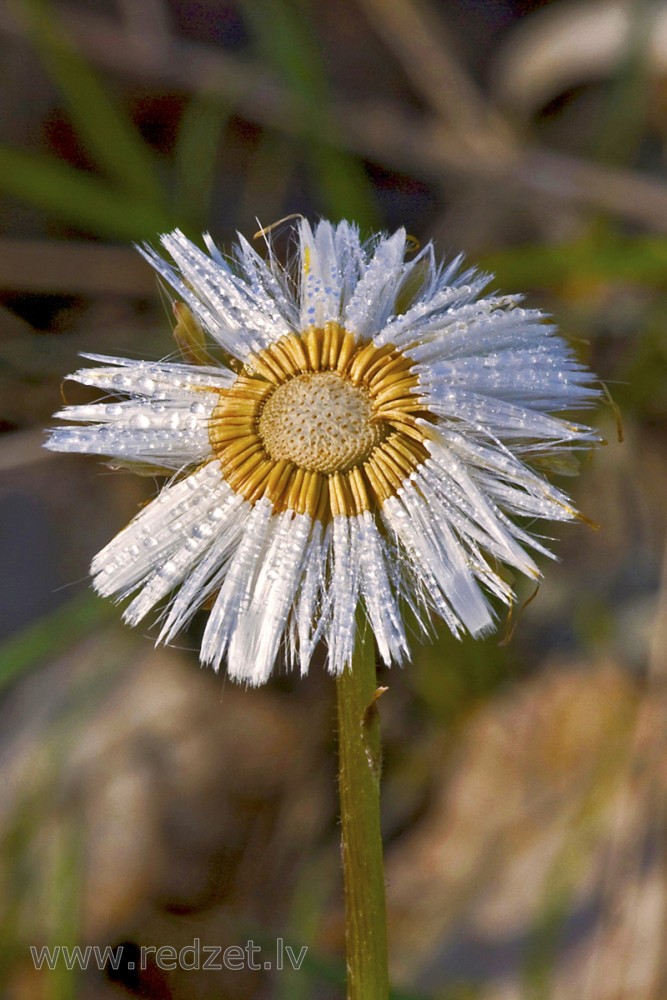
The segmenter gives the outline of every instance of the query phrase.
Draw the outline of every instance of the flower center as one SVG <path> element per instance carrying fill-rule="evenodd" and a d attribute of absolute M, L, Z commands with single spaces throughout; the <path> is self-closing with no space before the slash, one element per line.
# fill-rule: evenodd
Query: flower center
<path fill-rule="evenodd" d="M 212 450 L 230 486 L 252 504 L 267 496 L 276 511 L 293 510 L 324 521 L 337 516 L 353 516 L 381 507 L 428 457 L 426 427 L 431 415 L 420 400 L 418 375 L 413 371 L 411 360 L 391 345 L 377 347 L 371 343 L 359 343 L 351 333 L 334 322 L 302 332 L 287 334 L 265 349 L 251 356 L 231 387 L 220 391 L 218 403 L 209 421 L 209 437 Z"/>
<path fill-rule="evenodd" d="M 333 372 L 299 375 L 277 387 L 264 405 L 258 423 L 258 432 L 270 457 L 274 460 L 286 459 L 307 470 L 323 473 L 346 472 L 369 457 L 374 447 L 382 440 L 384 428 L 381 423 L 372 421 L 373 414 L 371 399 L 367 391 Z"/>

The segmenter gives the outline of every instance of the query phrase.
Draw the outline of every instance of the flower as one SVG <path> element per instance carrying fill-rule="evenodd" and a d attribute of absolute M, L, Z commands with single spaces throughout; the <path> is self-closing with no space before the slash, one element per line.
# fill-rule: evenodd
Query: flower
<path fill-rule="evenodd" d="M 290 662 L 306 672 L 317 642 L 327 640 L 329 670 L 336 675 L 352 660 L 357 606 L 362 605 L 385 663 L 407 657 L 406 607 L 426 633 L 434 613 L 456 634 L 484 635 L 494 627 L 496 612 L 488 596 L 510 605 L 514 596 L 502 563 L 536 579 L 541 574 L 529 551 L 547 553 L 544 543 L 527 529 L 538 518 L 569 520 L 578 516 L 567 497 L 533 467 L 595 443 L 596 432 L 553 413 L 592 404 L 599 394 L 590 375 L 538 310 L 520 308 L 521 296 L 480 296 L 490 277 L 462 267 L 462 258 L 438 265 L 431 243 L 407 261 L 409 246 L 404 230 L 363 243 L 354 225 L 299 222 L 295 265 L 281 268 L 269 243 L 266 261 L 241 237 L 230 262 L 206 235 L 207 254 L 177 231 L 161 238 L 172 264 L 147 247 L 141 252 L 174 289 L 224 355 L 224 360 L 199 364 L 142 361 L 87 355 L 107 367 L 82 368 L 70 378 L 105 391 L 113 400 L 64 408 L 55 416 L 84 425 L 55 429 L 46 445 L 53 450 L 91 453 L 173 470 L 173 480 L 92 561 L 93 584 L 101 595 L 133 596 L 123 616 L 133 626 L 166 597 L 159 640 L 170 641 L 204 603 L 212 605 L 201 645 L 201 661 L 218 669 L 225 658 L 230 677 L 255 686 L 267 680 L 283 643 Z"/>

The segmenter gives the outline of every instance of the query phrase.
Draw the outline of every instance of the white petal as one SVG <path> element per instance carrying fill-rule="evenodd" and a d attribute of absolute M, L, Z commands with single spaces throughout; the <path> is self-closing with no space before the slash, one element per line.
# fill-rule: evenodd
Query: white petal
<path fill-rule="evenodd" d="M 461 624 L 473 635 L 481 635 L 489 631 L 493 624 L 491 610 L 476 581 L 464 549 L 453 533 L 446 517 L 439 517 L 410 485 L 385 502 L 382 508 L 382 518 L 401 542 L 408 559 L 412 561 L 412 571 L 420 577 L 427 596 L 455 634 L 459 636 Z"/>
<path fill-rule="evenodd" d="M 113 367 L 80 369 L 68 378 L 90 386 L 105 389 L 114 394 L 160 399 L 187 394 L 194 399 L 199 398 L 202 389 L 219 390 L 230 386 L 238 376 L 221 365 L 205 366 L 174 362 L 137 360 L 113 357 L 97 354 L 82 354 L 85 358 L 103 363 Z"/>
<path fill-rule="evenodd" d="M 461 388 L 468 394 L 483 395 L 540 410 L 551 411 L 581 407 L 590 404 L 600 393 L 589 387 L 590 375 L 577 362 L 567 357 L 534 346 L 530 348 L 474 357 L 416 365 L 415 370 L 420 376 L 421 385 L 430 392 Z"/>
<path fill-rule="evenodd" d="M 176 538 L 173 550 L 145 581 L 141 590 L 124 612 L 124 619 L 131 624 L 136 624 L 164 597 L 177 585 L 183 584 L 178 594 L 178 607 L 175 612 L 172 604 L 159 639 L 164 639 L 167 632 L 173 635 L 193 614 L 210 593 L 211 581 L 202 578 L 202 567 L 215 568 L 218 573 L 224 569 L 230 554 L 237 545 L 248 515 L 247 503 L 222 482 L 219 488 L 207 495 L 198 507 L 195 524 L 186 516 L 172 522 L 171 529 Z"/>
<path fill-rule="evenodd" d="M 149 505 L 94 558 L 91 568 L 95 587 L 102 596 L 117 594 L 120 598 L 130 593 L 160 570 L 170 571 L 167 565 L 174 555 L 187 546 L 188 540 L 197 538 L 201 531 L 207 533 L 209 524 L 218 523 L 217 507 L 224 505 L 229 496 L 230 489 L 223 479 L 217 462 L 211 462 L 177 483 L 165 487 Z"/>
<path fill-rule="evenodd" d="M 301 579 L 303 565 L 312 523 L 308 515 L 286 511 L 273 517 L 271 524 L 271 532 L 253 584 L 251 602 L 240 613 L 229 644 L 228 673 L 233 679 L 246 681 L 253 686 L 266 682 L 272 670 Z"/>
<path fill-rule="evenodd" d="M 504 446 L 483 443 L 473 440 L 471 436 L 451 428 L 440 428 L 440 434 L 447 447 L 453 451 L 468 469 L 471 476 L 477 477 L 480 472 L 491 475 L 497 480 L 508 483 L 533 494 L 536 499 L 547 498 L 554 503 L 567 503 L 567 495 L 523 462 L 514 449 Z M 534 514 L 542 516 L 535 509 Z M 547 454 L 551 451 L 547 445 Z M 562 449 L 556 448 L 556 454 Z"/>
<path fill-rule="evenodd" d="M 332 529 L 330 523 L 325 527 L 319 521 L 314 524 L 304 561 L 302 581 L 295 612 L 295 620 L 301 676 L 306 674 L 316 645 L 327 628 L 330 619 L 331 605 L 330 596 L 326 586 L 326 576 L 332 544 Z"/>
<path fill-rule="evenodd" d="M 340 222 L 336 228 L 335 233 L 335 252 L 337 260 L 341 293 L 340 303 L 341 315 L 343 315 L 361 277 L 365 268 L 365 256 L 360 242 L 359 231 L 356 226 L 347 222 Z"/>
<path fill-rule="evenodd" d="M 369 337 L 379 333 L 385 325 L 395 306 L 396 297 L 405 273 L 404 259 L 406 244 L 405 229 L 399 229 L 396 233 L 378 243 L 372 258 L 368 263 L 346 307 L 343 318 L 343 326 L 361 338 Z"/>
<path fill-rule="evenodd" d="M 468 469 L 470 475 L 489 499 L 496 499 L 504 509 L 513 513 L 554 520 L 569 520 L 577 515 L 565 493 L 527 466 L 508 449 L 482 445 L 472 441 L 465 435 L 448 430 L 441 432 L 450 449 Z M 512 532 L 519 538 L 519 528 L 512 524 Z"/>
<path fill-rule="evenodd" d="M 284 321 L 271 298 L 254 290 L 219 261 L 211 259 L 179 231 L 162 236 L 162 243 L 178 267 L 178 271 L 166 262 L 148 246 L 140 251 L 152 265 L 172 286 L 190 307 L 211 335 L 231 354 L 240 359 L 245 359 L 250 352 L 262 350 L 284 333 Z"/>
<path fill-rule="evenodd" d="M 553 417 L 532 409 L 450 387 L 445 383 L 434 382 L 423 395 L 432 414 L 453 421 L 464 421 L 480 435 L 501 440 L 541 440 L 565 443 L 571 441 L 585 440 L 592 441 L 597 440 L 597 434 L 589 428 Z"/>
<path fill-rule="evenodd" d="M 222 586 L 211 611 L 203 637 L 200 656 L 203 663 L 209 663 L 218 671 L 239 618 L 250 606 L 253 588 L 271 537 L 273 510 L 271 502 L 263 497 L 254 507 L 248 517 L 243 537 L 231 561 Z"/>
<path fill-rule="evenodd" d="M 421 298 L 404 313 L 390 319 L 385 328 L 376 340 L 378 347 L 388 342 L 407 351 L 411 347 L 418 351 L 423 349 L 423 341 L 431 338 L 436 331 L 439 336 L 443 329 L 463 321 L 463 317 L 476 316 L 485 310 L 483 302 L 472 301 L 487 280 L 484 276 L 471 284 L 458 284 L 441 288 L 430 296 Z"/>
<path fill-rule="evenodd" d="M 359 529 L 356 519 L 340 515 L 333 518 L 333 563 L 330 583 L 332 604 L 332 613 L 328 636 L 329 656 L 329 672 L 338 676 L 351 662 L 355 641 L 356 615 L 359 593 L 359 572 L 360 558 Z"/>
<path fill-rule="evenodd" d="M 544 342 L 557 328 L 545 322 L 543 314 L 536 310 L 526 310 L 516 307 L 522 296 L 503 296 L 475 300 L 461 305 L 432 312 L 427 309 L 421 322 L 404 332 L 405 352 L 416 361 L 429 362 L 465 357 L 483 357 L 494 352 L 522 347 L 537 342 Z M 563 343 L 558 337 L 553 343 Z"/>
<path fill-rule="evenodd" d="M 389 578 L 387 551 L 372 515 L 367 511 L 356 518 L 358 524 L 360 563 L 360 590 L 363 597 L 366 611 L 378 645 L 378 650 L 383 661 L 387 666 L 393 660 L 400 663 L 408 652 L 405 633 L 395 593 Z"/>
<path fill-rule="evenodd" d="M 300 311 L 294 298 L 294 291 L 285 272 L 274 257 L 270 242 L 268 246 L 268 262 L 262 259 L 239 232 L 238 236 L 239 242 L 235 249 L 235 255 L 257 300 L 271 301 L 275 310 L 274 318 L 277 325 L 282 321 L 286 329 L 297 330 L 300 325 Z"/>
<path fill-rule="evenodd" d="M 193 561 L 191 570 L 166 611 L 159 641 L 169 642 L 184 628 L 203 602 L 219 590 L 222 585 L 231 560 L 243 537 L 252 508 L 250 504 L 230 489 L 228 497 L 216 512 L 219 519 L 215 534 L 211 539 L 207 551 L 204 545 L 196 563 Z"/>
<path fill-rule="evenodd" d="M 532 578 L 539 577 L 539 571 L 533 560 L 516 541 L 514 532 L 508 529 L 506 520 L 499 511 L 480 490 L 466 468 L 461 465 L 451 452 L 426 461 L 414 476 L 414 481 L 435 519 L 446 521 L 466 548 L 480 547 L 497 560 L 511 565 Z"/>
<path fill-rule="evenodd" d="M 192 402 L 180 400 L 139 400 L 66 407 L 55 414 L 56 418 L 79 422 L 91 422 L 90 426 L 58 428 L 50 431 L 50 437 L 45 446 L 51 450 L 96 454 L 178 470 L 187 465 L 198 463 L 211 456 L 211 447 L 208 433 L 208 423 L 217 399 L 216 394 L 200 393 Z"/>
<path fill-rule="evenodd" d="M 342 285 L 336 252 L 334 228 L 329 222 L 322 222 L 317 226 L 314 234 L 307 220 L 300 220 L 299 228 L 301 328 L 320 327 L 329 321 L 339 321 L 341 313 L 341 301 Z"/>

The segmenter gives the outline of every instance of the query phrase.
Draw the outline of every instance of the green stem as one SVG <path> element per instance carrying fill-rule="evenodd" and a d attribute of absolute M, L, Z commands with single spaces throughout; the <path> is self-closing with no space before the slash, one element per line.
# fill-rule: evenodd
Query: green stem
<path fill-rule="evenodd" d="M 339 743 L 339 789 L 341 810 L 342 848 L 345 889 L 348 1000 L 387 1000 L 389 992 L 388 975 L 387 928 L 383 860 L 380 821 L 380 781 L 381 759 L 380 722 L 376 702 L 381 690 L 377 688 L 374 641 L 370 630 L 359 627 L 353 662 L 337 679 Z"/>

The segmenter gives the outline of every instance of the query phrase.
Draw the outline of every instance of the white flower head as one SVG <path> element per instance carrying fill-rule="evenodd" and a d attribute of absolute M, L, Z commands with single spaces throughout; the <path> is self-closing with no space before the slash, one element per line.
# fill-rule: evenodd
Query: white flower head
<path fill-rule="evenodd" d="M 527 463 L 555 459 L 562 450 L 587 448 L 598 439 L 593 430 L 552 414 L 592 404 L 598 395 L 591 376 L 539 311 L 520 308 L 518 296 L 481 295 L 489 276 L 462 269 L 461 257 L 444 267 L 435 262 L 432 245 L 412 256 L 404 230 L 362 243 L 355 225 L 299 222 L 297 230 L 298 253 L 293 268 L 282 269 L 270 247 L 265 260 L 241 237 L 229 262 L 206 236 L 207 254 L 177 231 L 161 238 L 171 264 L 147 248 L 143 254 L 174 289 L 223 352 L 227 361 L 202 365 L 91 357 L 106 366 L 78 370 L 71 378 L 106 391 L 108 401 L 64 408 L 56 416 L 80 424 L 53 430 L 47 448 L 92 454 L 174 470 L 174 478 L 92 562 L 94 585 L 101 595 L 133 596 L 123 616 L 134 625 L 166 598 L 159 639 L 169 642 L 203 604 L 212 605 L 201 646 L 201 661 L 218 669 L 225 660 L 230 677 L 257 686 L 268 679 L 283 643 L 288 660 L 305 674 L 318 641 L 327 641 L 329 671 L 338 675 L 352 659 L 357 606 L 362 605 L 385 663 L 406 658 L 405 606 L 426 629 L 434 613 L 456 634 L 484 635 L 494 627 L 495 611 L 489 597 L 510 605 L 514 594 L 499 569 L 502 563 L 536 579 L 540 573 L 529 551 L 547 551 L 526 526 L 538 518 L 569 520 L 577 516 L 567 496 Z"/>

